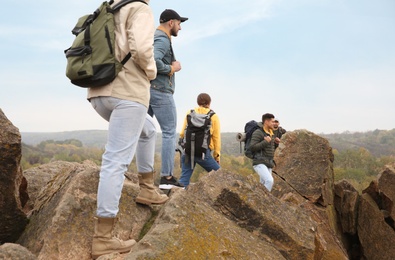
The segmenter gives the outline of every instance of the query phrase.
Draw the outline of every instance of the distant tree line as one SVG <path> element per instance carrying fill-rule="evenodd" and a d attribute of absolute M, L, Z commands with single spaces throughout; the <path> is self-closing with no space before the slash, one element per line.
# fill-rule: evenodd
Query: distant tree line
<path fill-rule="evenodd" d="M 63 141 L 57 141 L 51 140 L 43 141 L 35 146 L 27 145 L 22 142 L 22 154 L 21 165 L 24 170 L 29 168 L 48 163 L 52 161 L 57 160 L 72 162 L 82 162 L 86 160 L 90 160 L 94 162 L 99 165 L 101 161 L 101 157 L 103 152 L 103 149 L 91 147 L 91 148 L 84 147 L 81 141 L 74 139 L 68 139 Z"/>
<path fill-rule="evenodd" d="M 320 135 L 328 140 L 333 148 L 334 158 L 334 169 L 335 181 L 346 179 L 350 181 L 354 187 L 361 191 L 364 188 L 382 171 L 387 164 L 395 164 L 395 129 L 389 131 L 379 130 L 363 133 L 348 133 L 325 135 Z M 22 144 L 22 158 L 21 165 L 24 170 L 33 167 L 53 161 L 58 160 L 73 162 L 82 162 L 86 160 L 91 160 L 99 166 L 104 149 L 93 146 L 88 147 L 84 146 L 82 141 L 75 139 L 67 139 L 63 141 L 46 140 L 41 142 L 35 146 L 31 145 Z M 239 142 L 235 141 L 235 133 L 222 133 L 222 145 L 221 168 L 246 176 L 251 174 L 255 175 L 249 159 L 243 156 L 242 149 Z M 156 171 L 160 171 L 160 156 L 159 154 L 161 141 L 159 137 L 156 149 L 155 165 Z M 197 165 L 191 180 L 193 182 L 198 180 L 205 172 L 201 167 Z M 180 156 L 177 154 L 175 158 L 175 176 L 179 177 L 180 173 Z M 129 167 L 129 171 L 136 172 L 137 170 L 134 160 Z"/>
<path fill-rule="evenodd" d="M 372 131 L 364 132 L 357 132 L 353 133 L 348 131 L 343 133 L 329 134 L 319 134 L 328 140 L 333 148 L 339 151 L 350 150 L 358 150 L 359 148 L 363 148 L 373 155 L 377 157 L 388 155 L 395 155 L 395 129 L 389 130 L 376 130 Z"/>

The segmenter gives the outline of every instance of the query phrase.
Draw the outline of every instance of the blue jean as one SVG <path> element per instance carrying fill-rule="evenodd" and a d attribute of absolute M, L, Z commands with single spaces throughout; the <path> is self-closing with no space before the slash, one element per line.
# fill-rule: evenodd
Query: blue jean
<path fill-rule="evenodd" d="M 90 100 L 93 107 L 99 115 L 109 122 L 108 134 L 108 138 L 102 158 L 102 162 L 97 197 L 97 216 L 111 218 L 116 216 L 119 210 L 119 203 L 126 171 L 135 154 L 138 173 L 148 173 L 154 171 L 154 160 L 156 136 L 156 129 L 152 118 L 147 113 L 147 108 L 143 105 L 136 102 L 109 97 L 97 97 Z"/>
<path fill-rule="evenodd" d="M 182 155 L 181 159 L 182 167 L 182 171 L 181 176 L 179 180 L 179 183 L 183 184 L 185 187 L 189 185 L 191 176 L 192 176 L 193 170 L 197 162 L 197 164 L 198 164 L 208 172 L 213 171 L 211 170 L 217 171 L 220 167 L 220 166 L 214 159 L 211 154 L 211 150 L 207 149 L 204 160 L 200 157 L 195 156 L 194 159 L 193 167 L 192 169 L 191 162 L 191 158 L 187 158 L 187 160 L 185 160 L 187 156 L 186 154 Z"/>
<path fill-rule="evenodd" d="M 268 190 L 270 192 L 273 186 L 274 180 L 272 176 L 272 168 L 268 168 L 266 165 L 262 164 L 258 164 L 253 166 L 254 169 L 259 176 L 260 177 L 260 181 Z"/>
<path fill-rule="evenodd" d="M 148 113 L 152 116 L 155 116 L 160 126 L 162 133 L 161 165 L 161 169 L 160 176 L 169 176 L 173 175 L 174 165 L 175 150 L 176 140 L 176 135 L 177 119 L 176 108 L 173 96 L 171 93 L 165 93 L 151 88 L 151 92 L 150 105 Z"/>

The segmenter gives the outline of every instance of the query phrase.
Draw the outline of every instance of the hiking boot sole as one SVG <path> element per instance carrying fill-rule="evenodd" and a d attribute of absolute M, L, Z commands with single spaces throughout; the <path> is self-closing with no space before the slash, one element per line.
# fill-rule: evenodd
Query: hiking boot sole
<path fill-rule="evenodd" d="M 161 189 L 167 189 L 165 190 L 172 189 L 174 187 L 178 187 L 172 184 L 160 184 L 159 187 Z"/>

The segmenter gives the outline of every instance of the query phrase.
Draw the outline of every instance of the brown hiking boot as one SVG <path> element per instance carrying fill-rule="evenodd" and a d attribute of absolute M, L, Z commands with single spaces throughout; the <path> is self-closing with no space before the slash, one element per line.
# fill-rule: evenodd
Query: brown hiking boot
<path fill-rule="evenodd" d="M 155 204 L 161 204 L 165 203 L 168 199 L 167 195 L 163 194 L 159 194 L 154 185 L 154 177 L 153 177 L 155 172 L 152 172 L 148 173 L 139 173 L 138 176 L 139 180 L 140 192 L 136 199 L 136 202 L 142 204 L 148 205 Z"/>
<path fill-rule="evenodd" d="M 125 253 L 130 251 L 133 246 L 136 242 L 134 239 L 124 241 L 117 238 L 113 237 L 112 233 L 114 228 L 116 218 L 104 218 L 96 217 L 95 220 L 95 227 L 93 239 L 92 244 L 92 258 L 95 259 L 103 255 L 113 253 Z"/>

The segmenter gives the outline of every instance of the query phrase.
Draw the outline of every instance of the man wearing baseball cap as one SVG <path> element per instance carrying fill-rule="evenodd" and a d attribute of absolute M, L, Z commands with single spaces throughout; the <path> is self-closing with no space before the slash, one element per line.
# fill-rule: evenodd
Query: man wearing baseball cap
<path fill-rule="evenodd" d="M 176 60 L 172 46 L 171 39 L 172 36 L 177 37 L 180 29 L 181 31 L 181 23 L 189 19 L 187 17 L 181 17 L 175 10 L 167 9 L 160 14 L 160 25 L 155 32 L 154 41 L 154 54 L 157 70 L 157 75 L 155 79 L 151 81 L 150 104 L 148 112 L 152 117 L 155 116 L 160 126 L 162 133 L 162 138 L 160 183 L 159 187 L 162 189 L 170 189 L 175 186 L 183 187 L 173 175 L 176 139 L 177 119 L 176 108 L 173 96 L 175 89 L 175 73 L 181 70 L 181 66 L 180 62 Z"/>
<path fill-rule="evenodd" d="M 164 23 L 170 20 L 179 20 L 180 22 L 184 22 L 189 19 L 185 17 L 182 17 L 175 11 L 171 9 L 167 9 L 163 11 L 160 17 L 160 23 Z"/>

